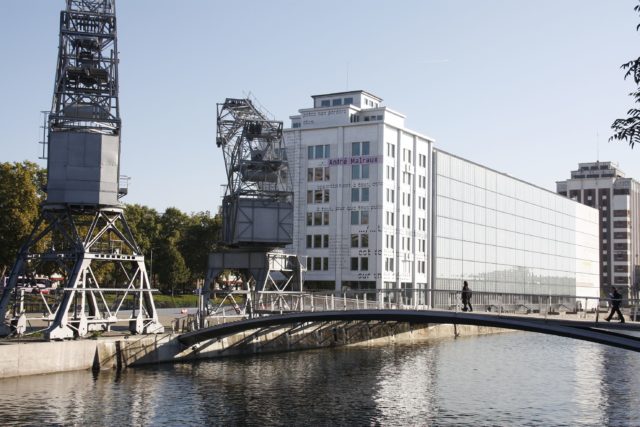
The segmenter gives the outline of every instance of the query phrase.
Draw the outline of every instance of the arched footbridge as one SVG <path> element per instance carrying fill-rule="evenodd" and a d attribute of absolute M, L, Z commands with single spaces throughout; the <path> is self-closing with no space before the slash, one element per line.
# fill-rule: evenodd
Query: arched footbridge
<path fill-rule="evenodd" d="M 295 312 L 278 314 L 226 323 L 182 334 L 177 339 L 187 347 L 209 340 L 222 338 L 246 331 L 282 325 L 342 321 L 375 321 L 404 322 L 412 324 L 444 324 L 484 326 L 547 334 L 587 341 L 640 352 L 640 338 L 624 334 L 624 332 L 640 331 L 640 323 L 631 322 L 623 323 L 611 323 L 582 320 L 574 320 L 502 315 L 430 310 L 365 309 L 349 310 L 308 312 Z"/>

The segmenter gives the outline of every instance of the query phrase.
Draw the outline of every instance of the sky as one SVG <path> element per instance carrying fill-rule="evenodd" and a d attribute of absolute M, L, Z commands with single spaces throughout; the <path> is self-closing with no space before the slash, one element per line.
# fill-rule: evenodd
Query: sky
<path fill-rule="evenodd" d="M 131 177 L 126 203 L 147 205 L 161 212 L 174 206 L 187 213 L 218 210 L 226 180 L 222 151 L 215 146 L 216 105 L 228 97 L 254 96 L 276 118 L 290 127 L 289 116 L 312 106 L 311 95 L 349 90 L 365 90 L 382 98 L 384 105 L 407 116 L 407 128 L 436 139 L 436 147 L 553 191 L 556 181 L 567 179 L 580 162 L 615 161 L 627 175 L 640 180 L 640 146 L 633 151 L 625 143 L 609 142 L 611 123 L 632 108 L 633 81 L 625 81 L 620 65 L 640 55 L 640 33 L 635 31 L 640 18 L 633 10 L 636 0 L 366 0 L 326 0 L 319 2 L 292 0 L 117 0 L 120 95 L 120 113 L 122 121 L 121 174 Z M 56 65 L 60 11 L 66 6 L 64 0 L 0 0 L 0 163 L 28 160 L 47 166 L 41 157 L 42 110 L 50 110 Z"/>

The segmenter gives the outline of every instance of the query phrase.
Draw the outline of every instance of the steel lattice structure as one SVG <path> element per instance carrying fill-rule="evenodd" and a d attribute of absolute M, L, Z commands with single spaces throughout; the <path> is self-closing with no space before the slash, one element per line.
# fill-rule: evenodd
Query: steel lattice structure
<path fill-rule="evenodd" d="M 0 335 L 25 334 L 28 325 L 39 325 L 47 339 L 62 339 L 83 336 L 92 331 L 105 331 L 118 322 L 128 323 L 130 332 L 139 333 L 163 332 L 163 326 L 159 322 L 142 253 L 126 221 L 119 198 L 125 194 L 119 187 L 120 135 L 121 125 L 118 104 L 117 42 L 115 0 L 66 0 L 66 9 L 60 14 L 60 43 L 52 107 L 49 115 L 46 200 L 42 207 L 42 213 L 28 240 L 21 248 L 0 301 Z M 38 290 L 24 281 L 38 272 L 57 273 L 64 277 L 59 289 Z"/>
<path fill-rule="evenodd" d="M 228 180 L 225 197 L 230 198 L 242 197 L 291 202 L 293 195 L 287 174 L 288 170 L 282 139 L 283 122 L 268 119 L 265 114 L 259 111 L 250 99 L 235 99 L 227 98 L 223 104 L 218 104 L 217 129 L 217 144 L 223 151 Z"/>
<path fill-rule="evenodd" d="M 250 315 L 254 291 L 263 292 L 273 292 L 276 298 L 292 290 L 301 291 L 304 267 L 296 255 L 283 253 L 281 249 L 293 242 L 293 195 L 283 139 L 283 122 L 270 119 L 256 107 L 250 99 L 227 98 L 225 102 L 217 105 L 217 146 L 222 149 L 227 175 L 227 184 L 222 207 L 223 219 L 222 250 L 210 254 L 208 272 L 200 304 L 200 313 L 207 313 L 205 304 L 212 292 L 225 295 L 223 299 L 233 301 L 234 310 L 241 315 Z M 243 290 L 225 289 L 220 291 L 212 289 L 217 278 L 225 270 L 234 270 L 244 278 Z M 237 303 L 238 299 L 244 301 L 241 308 Z"/>
<path fill-rule="evenodd" d="M 118 75 L 117 71 L 118 57 L 115 6 L 115 0 L 67 0 L 67 8 L 60 14 L 60 33 L 58 61 L 53 101 L 49 121 L 50 130 L 89 131 L 115 135 L 120 133 L 120 121 L 118 99 Z"/>

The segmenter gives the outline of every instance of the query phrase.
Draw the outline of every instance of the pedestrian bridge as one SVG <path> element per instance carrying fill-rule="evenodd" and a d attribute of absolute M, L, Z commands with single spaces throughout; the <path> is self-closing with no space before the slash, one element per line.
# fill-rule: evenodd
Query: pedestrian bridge
<path fill-rule="evenodd" d="M 583 340 L 625 349 L 640 352 L 640 338 L 624 334 L 624 332 L 640 331 L 640 323 L 633 322 L 621 323 L 609 323 L 595 320 L 526 316 L 528 315 L 505 315 L 501 313 L 475 313 L 444 310 L 387 309 L 364 309 L 355 309 L 312 311 L 300 311 L 275 314 L 230 322 L 185 333 L 177 338 L 185 346 L 192 346 L 205 341 L 218 339 L 246 331 L 284 325 L 329 322 L 348 322 L 352 321 L 365 322 L 371 321 L 392 322 L 404 322 L 417 325 L 436 324 L 473 325 L 501 328 L 554 335 L 563 337 Z"/>

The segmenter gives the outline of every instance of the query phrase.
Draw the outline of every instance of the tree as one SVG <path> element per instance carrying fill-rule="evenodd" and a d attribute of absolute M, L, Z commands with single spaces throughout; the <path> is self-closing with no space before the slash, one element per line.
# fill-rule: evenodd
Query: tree
<path fill-rule="evenodd" d="M 39 206 L 44 197 L 45 170 L 34 163 L 26 161 L 21 163 L 0 163 L 0 272 L 11 267 L 15 261 L 20 248 L 32 231 L 40 212 Z"/>
<path fill-rule="evenodd" d="M 154 266 L 159 266 L 154 268 L 154 274 L 157 274 L 160 281 L 160 288 L 165 290 L 170 289 L 172 293 L 177 286 L 183 287 L 190 279 L 191 274 L 186 264 L 183 256 L 179 250 L 179 246 L 190 220 L 188 216 L 176 208 L 171 207 L 166 210 L 159 219 L 160 230 L 153 246 L 159 249 L 154 253 Z"/>
<path fill-rule="evenodd" d="M 151 250 L 155 241 L 159 238 L 160 226 L 160 216 L 156 210 L 142 205 L 135 204 L 131 205 L 127 205 L 125 211 L 125 216 L 128 224 L 135 238 L 138 245 L 145 256 L 149 256 Z"/>
<path fill-rule="evenodd" d="M 221 219 L 219 216 L 211 217 L 209 212 L 201 212 L 192 215 L 190 219 L 190 223 L 185 229 L 181 240 L 179 244 L 179 248 L 192 275 L 191 280 L 194 282 L 205 278 L 207 270 L 209 254 L 215 250 L 217 243 L 220 239 L 221 223 Z"/>
<path fill-rule="evenodd" d="M 169 241 L 164 241 L 158 246 L 156 267 L 154 269 L 158 277 L 161 284 L 160 289 L 168 291 L 173 295 L 174 291 L 178 286 L 182 286 L 189 280 L 190 276 L 189 270 L 186 266 L 185 261 L 178 249 Z"/>
<path fill-rule="evenodd" d="M 633 149 L 635 143 L 640 142 L 640 109 L 633 108 L 628 111 L 628 118 L 617 119 L 612 123 L 612 128 L 615 132 L 613 136 L 609 140 L 627 141 Z M 628 94 L 633 97 L 636 104 L 640 104 L 640 57 L 622 65 L 621 68 L 626 71 L 624 79 L 627 79 L 630 75 L 638 87 L 636 91 Z M 640 12 L 640 3 L 634 7 L 634 11 Z M 640 24 L 637 24 L 636 31 L 640 30 Z"/>

